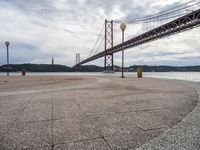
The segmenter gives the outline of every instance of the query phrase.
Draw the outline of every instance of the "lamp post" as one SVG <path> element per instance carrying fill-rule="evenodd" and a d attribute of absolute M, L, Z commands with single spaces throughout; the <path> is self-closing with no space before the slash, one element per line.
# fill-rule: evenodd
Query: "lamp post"
<path fill-rule="evenodd" d="M 9 64 L 9 48 L 10 42 L 8 41 L 6 41 L 5 44 L 7 48 L 7 76 L 9 76 L 9 72 L 8 68 Z"/>
<path fill-rule="evenodd" d="M 126 24 L 125 23 L 121 23 L 120 28 L 122 31 L 122 44 L 124 41 L 124 32 L 126 28 Z M 122 50 L 122 76 L 120 77 L 124 78 L 124 50 Z"/>

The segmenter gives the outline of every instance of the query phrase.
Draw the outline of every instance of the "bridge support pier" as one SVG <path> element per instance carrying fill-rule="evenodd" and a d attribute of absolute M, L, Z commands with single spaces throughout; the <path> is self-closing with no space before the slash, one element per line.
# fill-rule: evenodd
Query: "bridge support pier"
<path fill-rule="evenodd" d="M 104 65 L 104 72 L 113 72 L 113 54 L 111 54 L 107 53 L 107 49 L 112 48 L 113 46 L 113 20 L 110 21 L 106 20 L 105 21 L 105 50 Z"/>

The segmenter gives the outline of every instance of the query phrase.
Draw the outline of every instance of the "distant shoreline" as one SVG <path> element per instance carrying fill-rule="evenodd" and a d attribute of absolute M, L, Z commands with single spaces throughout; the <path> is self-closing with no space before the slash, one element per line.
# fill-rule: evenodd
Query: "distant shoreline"
<path fill-rule="evenodd" d="M 152 78 L 167 79 L 180 80 L 196 82 L 200 82 L 200 72 L 143 72 L 143 77 L 146 78 Z M 52 76 L 54 77 L 59 76 L 71 76 L 76 77 L 74 76 L 89 77 L 97 77 L 101 76 L 108 77 L 114 77 L 121 78 L 121 72 L 110 73 L 96 72 L 27 72 L 26 75 L 27 78 L 37 76 L 37 77 L 41 76 L 45 77 Z M 124 74 L 126 78 L 137 78 L 137 73 L 135 72 L 125 72 L 125 74 Z M 11 72 L 10 75 L 11 79 L 13 76 L 14 78 L 18 77 L 20 78 L 22 77 L 22 73 L 20 72 Z M 0 78 L 5 77 L 6 77 L 6 72 L 0 72 Z"/>
<path fill-rule="evenodd" d="M 9 72 L 20 72 L 24 69 L 28 72 L 103 72 L 104 68 L 100 66 L 92 65 L 87 65 L 81 66 L 77 68 L 73 68 L 68 66 L 56 64 L 53 65 L 49 64 L 11 64 L 8 66 Z M 200 72 L 200 66 L 156 66 L 138 65 L 132 65 L 134 66 L 126 67 L 125 66 L 124 71 L 127 72 L 136 72 L 137 70 L 137 68 L 141 67 L 144 73 L 145 72 Z M 0 66 L 0 72 L 6 72 L 7 70 L 7 65 L 4 65 Z M 121 71 L 121 67 L 117 66 L 114 66 L 114 70 L 115 72 L 119 72 Z"/>

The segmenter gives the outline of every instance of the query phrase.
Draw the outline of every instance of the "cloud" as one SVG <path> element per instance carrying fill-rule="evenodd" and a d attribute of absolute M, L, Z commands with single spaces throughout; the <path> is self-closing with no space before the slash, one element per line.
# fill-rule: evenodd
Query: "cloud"
<path fill-rule="evenodd" d="M 1 0 L 0 3 L 0 53 L 0 66 L 6 62 L 6 51 L 4 43 L 5 40 L 9 40 L 11 44 L 10 50 L 12 63 L 50 63 L 51 57 L 55 57 L 55 62 L 61 64 L 72 66 L 75 62 L 75 53 L 81 53 L 81 59 L 87 57 L 94 44 L 100 30 L 104 22 L 104 19 L 132 19 L 153 14 L 184 3 L 187 0 L 167 0 L 163 1 L 151 0 L 141 2 L 140 0 L 128 0 L 124 1 L 118 0 L 103 0 L 99 1 L 95 0 L 79 0 L 77 1 L 71 0 L 14 0 L 10 1 L 6 0 Z M 125 51 L 126 55 L 126 65 L 130 65 L 136 63 L 140 64 L 145 63 L 164 63 L 169 64 L 175 60 L 176 64 L 185 65 L 191 64 L 192 60 L 195 59 L 194 63 L 199 63 L 197 57 L 199 57 L 199 53 L 198 53 L 200 45 L 198 41 L 199 37 L 198 33 L 200 29 L 196 29 L 168 38 L 150 43 L 137 47 Z M 114 44 L 117 44 L 121 42 L 121 33 L 118 24 L 115 24 L 114 40 Z M 126 31 L 126 39 L 132 37 L 136 29 L 129 25 Z M 121 53 L 117 53 L 115 56 L 115 64 L 120 65 L 121 63 Z M 92 64 L 103 65 L 103 58 L 89 63 Z M 144 27 L 138 26 L 136 31 L 142 31 Z M 98 51 L 104 50 L 103 43 Z"/>

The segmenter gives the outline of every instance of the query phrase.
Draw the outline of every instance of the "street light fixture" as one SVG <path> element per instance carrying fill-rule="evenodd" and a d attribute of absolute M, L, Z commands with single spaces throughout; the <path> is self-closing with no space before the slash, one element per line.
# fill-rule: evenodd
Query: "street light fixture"
<path fill-rule="evenodd" d="M 122 44 L 124 41 L 124 32 L 126 28 L 126 24 L 125 23 L 121 23 L 120 28 L 122 31 Z M 124 78 L 124 50 L 122 50 L 122 76 L 120 77 Z"/>
<path fill-rule="evenodd" d="M 7 48 L 7 76 L 9 76 L 9 67 L 8 69 L 9 63 L 9 48 L 10 42 L 8 41 L 6 41 L 5 44 Z"/>

